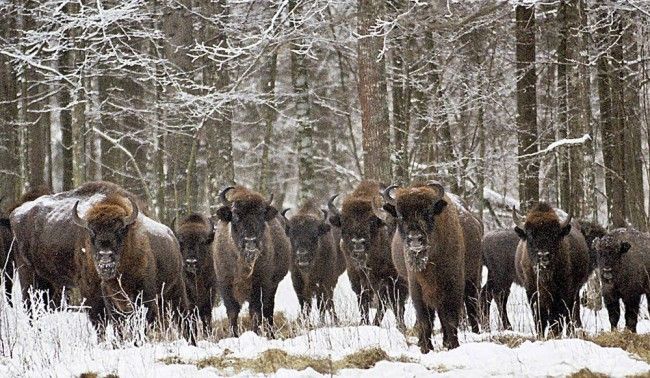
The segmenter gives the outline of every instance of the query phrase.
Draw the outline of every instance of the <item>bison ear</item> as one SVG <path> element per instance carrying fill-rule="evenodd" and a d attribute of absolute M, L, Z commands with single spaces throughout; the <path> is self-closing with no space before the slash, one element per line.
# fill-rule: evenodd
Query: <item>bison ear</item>
<path fill-rule="evenodd" d="M 210 233 L 208 235 L 206 239 L 206 244 L 212 244 L 213 240 L 214 242 L 215 232 L 213 228 Z"/>
<path fill-rule="evenodd" d="M 10 221 L 8 218 L 1 218 L 0 221 L 0 226 L 5 227 L 10 230 L 11 230 L 11 226 Z"/>
<path fill-rule="evenodd" d="M 394 205 L 388 203 L 384 203 L 383 208 L 387 213 L 389 213 L 392 217 L 397 218 L 397 216 L 396 209 Z"/>
<path fill-rule="evenodd" d="M 526 232 L 523 229 L 518 226 L 515 226 L 514 231 L 516 232 L 520 239 L 524 240 L 528 239 L 527 238 Z"/>
<path fill-rule="evenodd" d="M 620 248 L 620 253 L 621 255 L 627 253 L 630 248 L 631 248 L 631 244 L 627 242 L 622 242 Z"/>
<path fill-rule="evenodd" d="M 444 209 L 448 204 L 447 203 L 444 199 L 442 199 L 440 200 L 434 204 L 433 209 L 433 213 L 434 215 L 438 215 L 441 214 Z"/>
<path fill-rule="evenodd" d="M 323 222 L 323 223 L 320 224 L 318 230 L 319 236 L 322 236 L 326 234 L 331 230 L 331 226 L 328 224 Z"/>
<path fill-rule="evenodd" d="M 274 206 L 268 205 L 266 209 L 265 215 L 265 219 L 266 221 L 270 221 L 274 219 L 278 214 L 278 211 Z"/>
<path fill-rule="evenodd" d="M 340 215 L 338 214 L 331 214 L 329 218 L 329 223 L 333 226 L 339 228 L 341 227 L 341 222 Z"/>
<path fill-rule="evenodd" d="M 221 206 L 217 211 L 217 218 L 224 222 L 230 222 L 232 219 L 232 213 L 230 207 L 226 206 Z"/>
<path fill-rule="evenodd" d="M 560 237 L 565 237 L 569 235 L 571 230 L 571 224 L 567 224 L 567 225 L 563 227 L 560 231 Z"/>

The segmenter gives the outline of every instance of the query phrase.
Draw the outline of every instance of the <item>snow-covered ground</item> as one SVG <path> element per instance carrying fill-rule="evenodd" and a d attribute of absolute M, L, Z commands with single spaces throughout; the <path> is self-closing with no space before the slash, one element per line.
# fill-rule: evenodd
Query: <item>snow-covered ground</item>
<path fill-rule="evenodd" d="M 250 376 L 250 371 L 236 372 L 231 369 L 216 370 L 213 366 L 200 369 L 192 363 L 213 356 L 253 358 L 270 349 L 280 349 L 291 355 L 330 359 L 334 362 L 362 349 L 381 348 L 394 361 L 381 361 L 368 370 L 344 369 L 337 371 L 340 376 L 388 377 L 445 375 L 450 376 L 564 376 L 584 369 L 614 377 L 650 373 L 650 365 L 617 348 L 604 348 L 590 342 L 578 339 L 564 339 L 532 342 L 527 341 L 513 348 L 493 342 L 498 335 L 531 336 L 531 318 L 522 288 L 514 287 L 509 302 L 509 313 L 515 331 L 477 334 L 466 332 L 460 333 L 461 347 L 450 351 L 443 350 L 439 329 L 434 338 L 435 351 L 425 355 L 420 354 L 414 337 L 404 335 L 395 328 L 395 319 L 390 312 L 380 327 L 358 325 L 358 310 L 346 274 L 340 278 L 335 295 L 335 302 L 342 326 L 322 326 L 296 333 L 295 337 L 272 340 L 247 332 L 236 338 L 223 339 L 217 342 L 199 341 L 198 346 L 190 346 L 183 340 L 171 342 L 147 342 L 138 347 L 131 345 L 115 347 L 108 342 L 99 340 L 84 314 L 72 310 L 53 313 L 44 311 L 32 325 L 22 309 L 9 308 L 3 300 L 0 309 L 0 356 L 0 376 L 77 376 L 88 371 L 103 376 L 116 373 L 119 377 Z M 288 319 L 297 319 L 299 305 L 288 276 L 281 284 L 276 297 L 276 312 L 283 312 Z M 583 309 L 582 318 L 588 333 L 609 329 L 606 310 L 596 312 Z M 281 369 L 274 375 L 285 377 L 321 376 L 315 370 L 309 368 L 301 371 Z M 644 312 L 638 328 L 640 333 L 650 333 L 647 306 L 644 299 Z M 405 320 L 410 328 L 415 322 L 414 309 L 409 305 Z M 226 316 L 223 305 L 214 309 L 217 320 Z M 492 306 L 493 329 L 497 326 L 494 306 Z M 169 356 L 179 363 L 166 364 L 163 359 L 169 363 Z"/>

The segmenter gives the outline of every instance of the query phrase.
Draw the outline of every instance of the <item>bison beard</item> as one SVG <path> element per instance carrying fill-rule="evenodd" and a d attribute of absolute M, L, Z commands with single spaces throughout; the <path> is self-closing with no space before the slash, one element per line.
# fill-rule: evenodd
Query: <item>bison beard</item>
<path fill-rule="evenodd" d="M 376 207 L 381 201 L 380 193 L 381 185 L 374 180 L 363 180 L 355 190 L 344 199 L 341 212 L 337 209 L 333 202 L 336 196 L 331 197 L 328 203 L 330 224 L 341 230 L 342 236 L 341 247 L 345 255 L 346 265 L 352 288 L 357 296 L 363 324 L 369 324 L 369 308 L 374 296 L 378 298 L 379 305 L 373 324 L 379 325 L 387 308 L 392 308 L 396 315 L 398 326 L 403 328 L 404 305 L 408 294 L 408 287 L 405 279 L 399 276 L 391 259 L 390 250 L 390 239 L 393 229 L 390 223 L 385 222 L 380 219 Z"/>
<path fill-rule="evenodd" d="M 290 245 L 278 216 L 278 212 L 271 204 L 272 199 L 267 201 L 259 194 L 241 186 L 225 188 L 220 195 L 223 205 L 217 212 L 219 220 L 216 227 L 216 239 L 213 245 L 214 268 L 217 273 L 217 284 L 226 308 L 232 334 L 238 336 L 238 316 L 242 303 L 248 300 L 253 332 L 259 332 L 260 321 L 264 319 L 268 322 L 270 335 L 272 335 L 274 302 L 278 284 L 287 274 L 290 262 Z"/>
<path fill-rule="evenodd" d="M 561 224 L 554 209 L 545 203 L 538 203 L 528 212 L 525 222 L 519 222 L 517 214 L 513 209 L 513 218 L 516 225 L 515 230 L 520 238 L 516 256 L 516 269 L 518 278 L 526 290 L 536 324 L 538 335 L 542 336 L 547 326 L 551 326 L 551 333 L 557 333 L 561 327 L 568 326 L 571 330 L 575 324 L 579 326 L 579 290 L 586 281 L 589 273 L 589 262 L 588 249 L 584 238 L 577 227 L 572 227 L 570 216 Z"/>

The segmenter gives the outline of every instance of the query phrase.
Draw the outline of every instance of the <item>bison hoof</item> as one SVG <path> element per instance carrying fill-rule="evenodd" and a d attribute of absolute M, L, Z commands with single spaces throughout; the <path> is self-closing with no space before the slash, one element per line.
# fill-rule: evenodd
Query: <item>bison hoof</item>
<path fill-rule="evenodd" d="M 452 340 L 447 342 L 443 342 L 443 346 L 449 350 L 459 347 L 459 343 L 457 339 L 456 340 Z"/>
<path fill-rule="evenodd" d="M 430 337 L 423 337 L 425 338 L 420 338 L 419 343 L 420 350 L 422 354 L 426 354 L 433 349 L 433 346 Z"/>

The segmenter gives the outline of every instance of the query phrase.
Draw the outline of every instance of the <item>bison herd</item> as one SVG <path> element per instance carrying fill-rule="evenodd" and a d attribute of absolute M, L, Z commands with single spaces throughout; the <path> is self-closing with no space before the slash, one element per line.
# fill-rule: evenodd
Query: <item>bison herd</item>
<path fill-rule="evenodd" d="M 198 323 L 209 333 L 212 322 L 212 310 L 219 297 L 225 305 L 231 334 L 237 337 L 239 312 L 244 302 L 248 302 L 252 330 L 273 336 L 275 295 L 279 284 L 289 271 L 303 313 L 308 314 L 315 299 L 321 318 L 327 313 L 336 321 L 333 294 L 339 275 L 347 271 L 364 324 L 379 324 L 388 309 L 394 312 L 399 328 L 404 329 L 404 307 L 409 295 L 415 308 L 420 350 L 425 353 L 433 348 L 431 338 L 436 313 L 442 326 L 443 345 L 448 348 L 458 347 L 458 326 L 465 316 L 474 333 L 487 318 L 490 301 L 495 299 L 504 328 L 511 328 L 505 306 L 513 282 L 525 288 L 539 335 L 580 327 L 580 289 L 594 269 L 598 271 L 602 282 L 602 294 L 614 330 L 620 317 L 619 299 L 625 304 L 625 326 L 635 333 L 642 294 L 650 295 L 650 235 L 627 227 L 608 231 L 594 223 L 576 220 L 545 203 L 534 204 L 522 220 L 513 208 L 514 228 L 484 233 L 482 223 L 459 198 L 434 181 L 402 187 L 364 180 L 336 206 L 337 194 L 331 197 L 324 210 L 315 200 L 308 200 L 297 209 L 278 210 L 270 199 L 242 186 L 227 187 L 220 194 L 221 205 L 214 216 L 192 213 L 172 224 L 172 229 L 148 217 L 148 209 L 135 195 L 110 182 L 90 182 L 70 191 L 53 194 L 38 190 L 28 193 L 0 218 L 1 261 L 5 272 L 17 270 L 24 298 L 31 287 L 53 305 L 60 303 L 64 289 L 77 288 L 94 323 L 126 316 L 142 304 L 149 322 L 161 321 L 166 310 L 178 318 L 184 333 L 193 343 Z M 482 265 L 488 268 L 487 284 L 481 289 Z M 11 293 L 11 279 L 5 279 L 7 294 Z M 376 307 L 375 319 L 370 320 L 370 306 Z"/>

